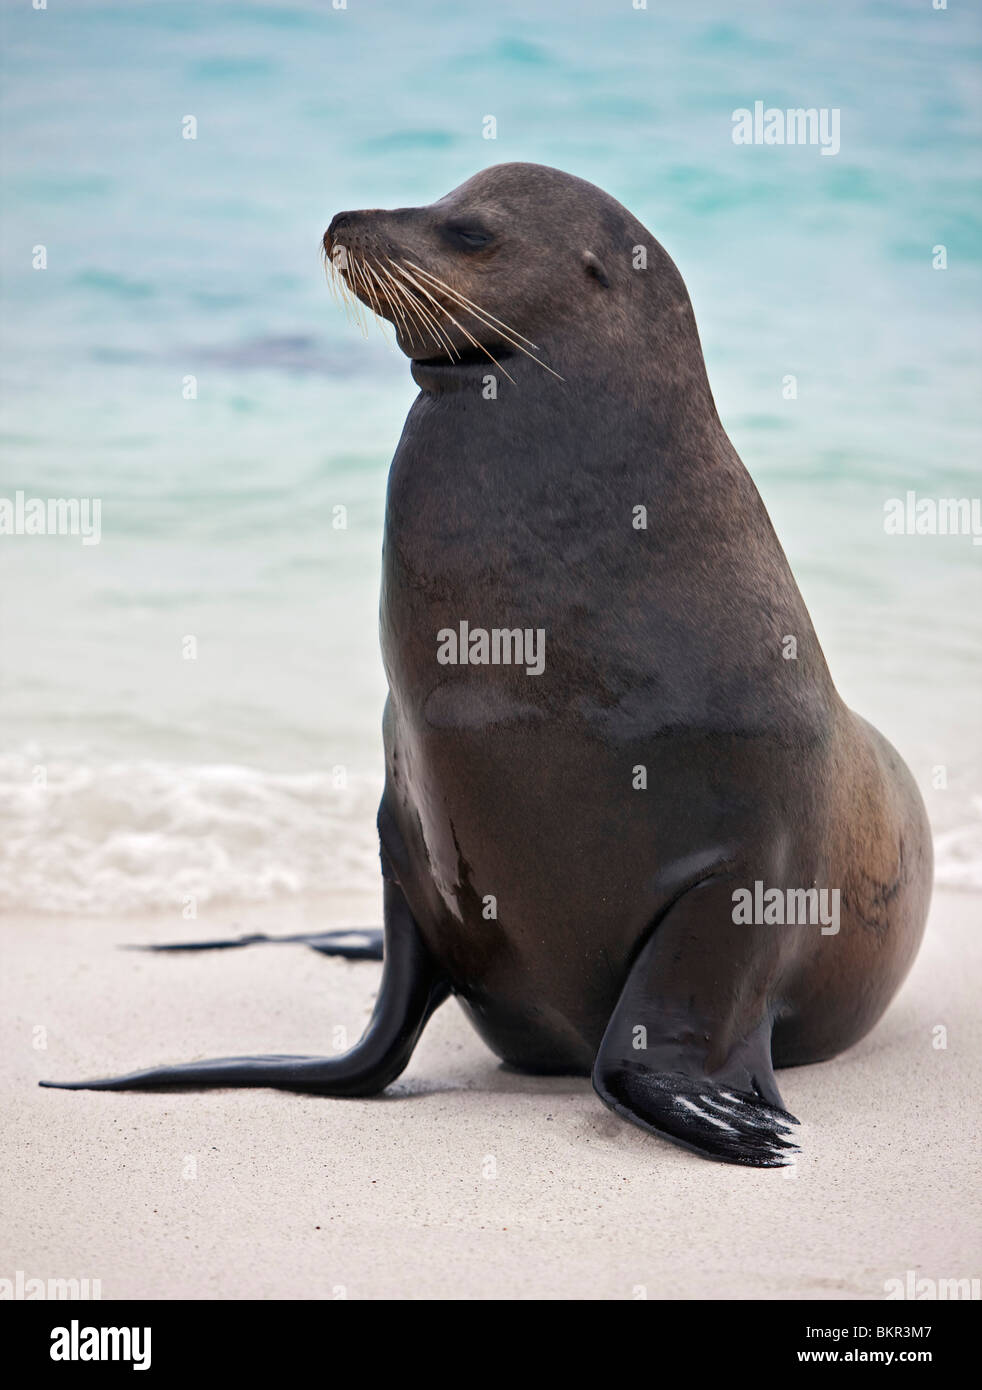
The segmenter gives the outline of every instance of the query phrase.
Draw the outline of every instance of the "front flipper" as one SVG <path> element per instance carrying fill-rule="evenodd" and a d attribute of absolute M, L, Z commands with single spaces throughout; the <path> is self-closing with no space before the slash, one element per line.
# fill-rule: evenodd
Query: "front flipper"
<path fill-rule="evenodd" d="M 384 933 L 377 928 L 349 928 L 349 929 L 309 934 L 295 934 L 283 936 L 270 936 L 261 933 L 201 941 L 126 946 L 124 949 L 163 953 L 174 953 L 232 949 L 259 944 L 303 944 L 324 955 L 361 960 L 382 960 L 384 953 Z"/>
<path fill-rule="evenodd" d="M 112 1090 L 138 1090 L 165 1087 L 270 1087 L 338 1096 L 370 1095 L 381 1091 L 403 1071 L 429 1017 L 448 996 L 449 989 L 427 952 L 400 888 L 391 878 L 384 881 L 385 931 L 385 958 L 382 980 L 372 1017 L 362 1039 L 351 1051 L 336 1057 L 272 1056 L 232 1057 L 140 1071 L 112 1078 L 71 1083 L 40 1082 L 42 1086 L 69 1089 Z"/>
<path fill-rule="evenodd" d="M 602 1040 L 593 1071 L 593 1087 L 609 1107 L 642 1128 L 718 1161 L 761 1167 L 785 1166 L 797 1148 L 787 1136 L 798 1121 L 785 1110 L 774 1077 L 770 1053 L 774 985 L 780 978 L 789 944 L 781 929 L 732 923 L 732 891 L 737 881 L 729 876 L 699 883 L 676 902 L 654 928 L 632 968 Z"/>
<path fill-rule="evenodd" d="M 725 1162 L 761 1167 L 785 1167 L 799 1147 L 790 1141 L 791 1126 L 799 1122 L 782 1108 L 769 1105 L 757 1095 L 721 1087 L 707 1080 L 699 1082 L 682 1073 L 654 1074 L 629 1062 L 613 1068 L 608 1060 L 602 1085 L 594 1072 L 594 1085 L 603 1100 L 617 1113 L 641 1127 L 703 1155 Z"/>

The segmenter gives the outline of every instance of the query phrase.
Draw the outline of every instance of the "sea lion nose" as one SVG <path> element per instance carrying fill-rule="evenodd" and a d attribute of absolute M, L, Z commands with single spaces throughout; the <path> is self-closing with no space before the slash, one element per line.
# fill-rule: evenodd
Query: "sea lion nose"
<path fill-rule="evenodd" d="M 332 220 L 324 236 L 324 248 L 330 254 L 335 240 L 343 232 L 351 229 L 362 214 L 355 212 L 350 211 L 337 214 Z"/>

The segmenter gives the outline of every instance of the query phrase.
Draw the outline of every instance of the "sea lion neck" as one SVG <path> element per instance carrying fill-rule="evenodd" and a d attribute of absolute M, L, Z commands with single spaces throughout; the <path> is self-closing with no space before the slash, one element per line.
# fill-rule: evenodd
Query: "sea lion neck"
<path fill-rule="evenodd" d="M 699 348 L 682 353 L 650 336 L 636 343 L 626 336 L 595 345 L 567 337 L 543 342 L 556 375 L 544 375 L 538 364 L 504 348 L 493 362 L 473 352 L 461 360 L 412 361 L 411 374 L 420 389 L 418 421 L 445 449 L 456 436 L 467 443 L 462 456 L 473 458 L 485 452 L 498 455 L 501 472 L 523 467 L 521 448 L 514 459 L 516 443 L 531 438 L 567 439 L 576 456 L 602 466 L 614 442 L 629 433 L 632 457 L 660 459 L 664 469 L 683 473 L 692 460 L 732 449 L 718 416 Z M 684 451 L 675 446 L 681 437 L 688 443 Z"/>

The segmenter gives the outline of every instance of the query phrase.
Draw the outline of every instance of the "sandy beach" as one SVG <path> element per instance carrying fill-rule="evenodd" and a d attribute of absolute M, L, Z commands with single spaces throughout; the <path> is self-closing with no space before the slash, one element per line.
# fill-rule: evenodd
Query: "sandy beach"
<path fill-rule="evenodd" d="M 351 1044 L 368 1018 L 380 967 L 332 960 L 293 945 L 182 957 L 119 951 L 118 943 L 189 939 L 225 929 L 283 932 L 379 921 L 375 898 L 211 914 L 208 921 L 28 918 L 6 920 L 3 1007 L 2 1277 L 99 1279 L 103 1298 L 677 1299 L 682 1298 L 879 1299 L 889 1279 L 978 1277 L 982 1207 L 978 1124 L 982 1039 L 977 990 L 982 951 L 979 896 L 937 892 L 924 945 L 910 977 L 880 1025 L 858 1046 L 833 1062 L 779 1073 L 785 1103 L 802 1119 L 802 1157 L 794 1169 L 765 1172 L 710 1163 L 623 1123 L 604 1108 L 585 1079 L 527 1077 L 507 1072 L 485 1048 L 452 1000 L 436 1014 L 403 1077 L 380 1100 L 333 1100 L 268 1091 L 138 1094 L 62 1093 L 38 1088 L 35 1081 L 100 1075 L 148 1064 L 246 1052 L 327 1052 Z"/>

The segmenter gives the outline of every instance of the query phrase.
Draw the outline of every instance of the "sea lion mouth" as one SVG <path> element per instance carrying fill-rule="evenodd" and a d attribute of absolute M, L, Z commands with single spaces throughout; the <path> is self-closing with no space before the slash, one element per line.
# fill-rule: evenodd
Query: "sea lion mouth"
<path fill-rule="evenodd" d="M 505 363 L 511 364 L 516 355 L 512 348 L 493 342 L 473 348 L 462 348 L 452 356 L 448 352 L 426 356 L 417 355 L 411 356 L 411 374 L 415 382 L 425 391 L 441 391 L 472 387 L 477 379 L 478 383 L 490 374 L 499 373 L 514 383 L 515 379 L 510 373 Z"/>
<path fill-rule="evenodd" d="M 478 348 L 462 349 L 456 357 L 443 354 L 428 356 L 413 356 L 411 360 L 414 364 L 430 370 L 476 366 L 487 368 L 489 353 L 498 363 L 515 357 L 514 349 L 496 343 L 489 343 Z"/>

